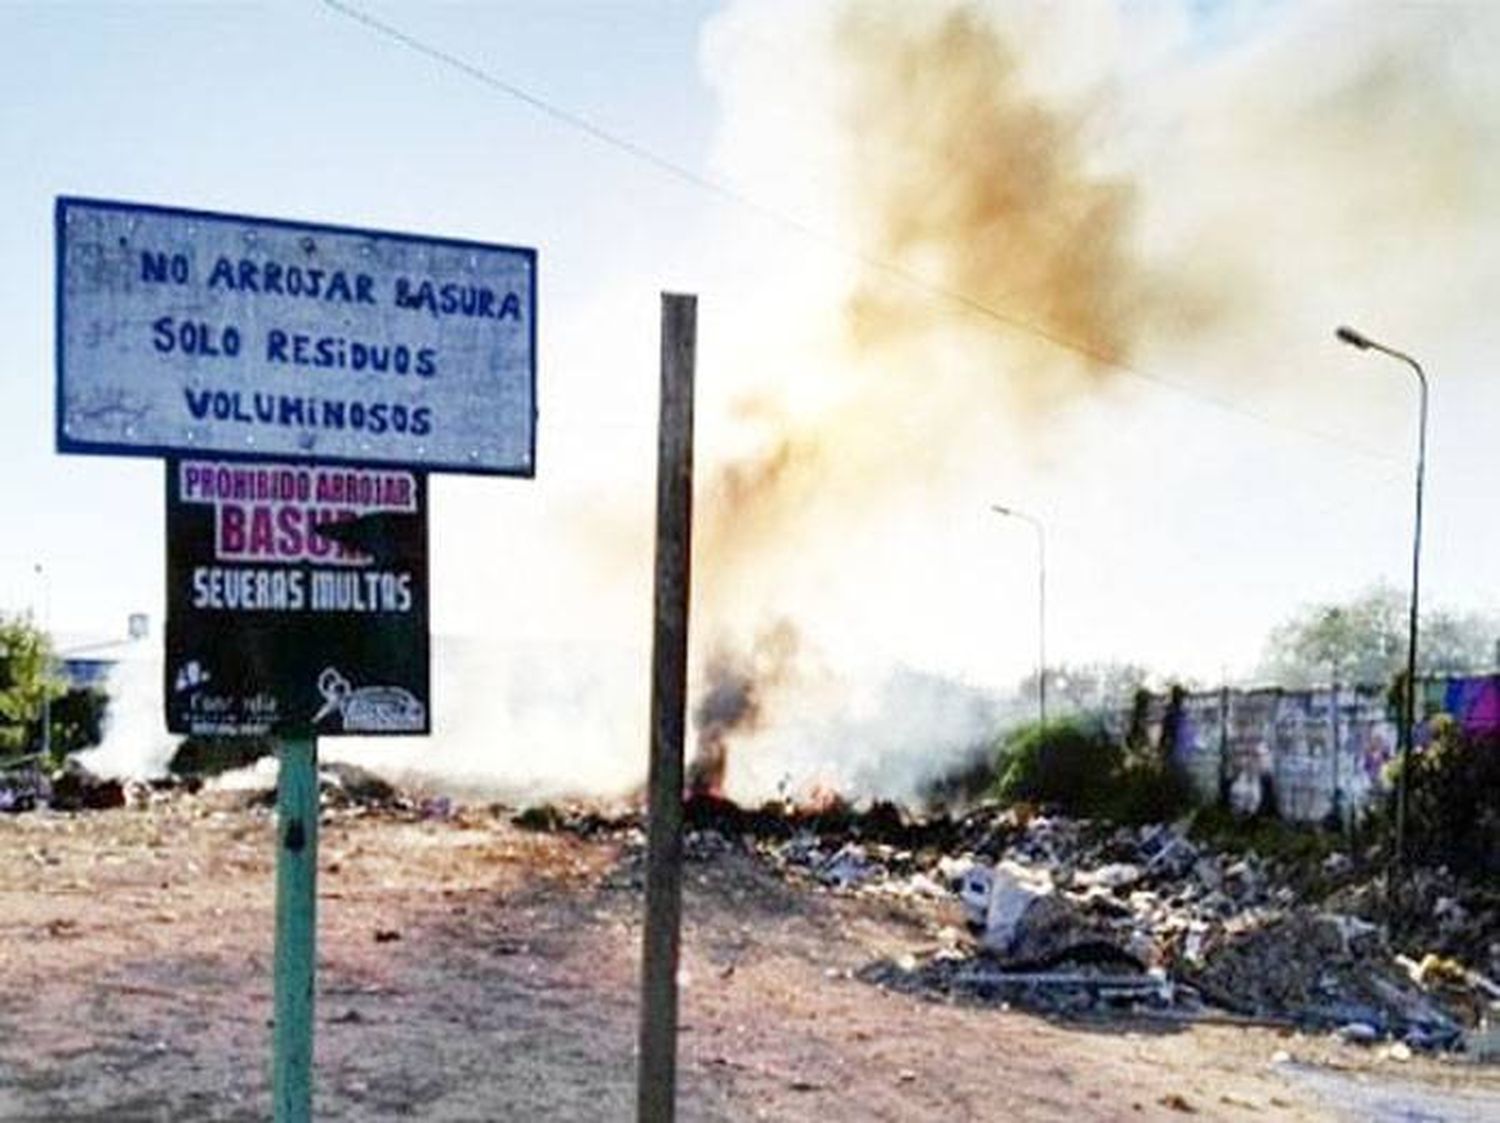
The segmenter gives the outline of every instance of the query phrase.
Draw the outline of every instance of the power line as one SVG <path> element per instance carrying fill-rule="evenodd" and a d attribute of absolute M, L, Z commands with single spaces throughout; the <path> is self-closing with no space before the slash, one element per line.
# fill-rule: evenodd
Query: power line
<path fill-rule="evenodd" d="M 329 9 L 429 59 L 456 70 L 495 91 L 526 104 L 547 117 L 678 180 L 752 212 L 834 252 L 914 288 L 942 298 L 970 312 L 1146 382 L 1171 390 L 1216 409 L 1334 446 L 1368 459 L 1393 463 L 1393 458 L 1324 430 L 1272 418 L 1225 398 L 1158 374 L 1030 320 L 998 309 L 968 294 L 932 280 L 901 265 L 842 242 L 793 217 L 761 203 L 718 180 L 696 172 L 589 120 L 450 52 L 433 45 L 342 0 L 322 0 Z"/>

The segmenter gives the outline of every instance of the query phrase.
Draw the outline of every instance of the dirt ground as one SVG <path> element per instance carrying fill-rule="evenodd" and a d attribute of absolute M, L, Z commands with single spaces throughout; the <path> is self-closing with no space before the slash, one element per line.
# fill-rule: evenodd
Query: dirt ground
<path fill-rule="evenodd" d="M 949 907 L 846 897 L 784 882 L 739 852 L 687 866 L 679 1111 L 682 1120 L 957 1121 L 971 1120 L 1352 1119 L 1500 1119 L 1500 1069 L 1435 1058 L 1394 1059 L 1388 1052 L 1246 1026 L 1052 1022 L 1024 1012 L 944 1004 L 880 990 L 852 977 L 863 964 L 930 944 L 937 926 L 959 920 Z M 324 824 L 321 847 L 316 1117 L 329 1120 L 625 1120 L 633 1117 L 637 978 L 642 902 L 635 865 L 623 859 L 619 843 L 520 831 L 499 815 L 475 811 L 429 821 L 334 812 Z M 270 978 L 274 854 L 270 812 L 243 807 L 243 797 L 177 796 L 146 810 L 0 816 L 0 1119 L 44 1121 L 255 1120 L 269 1118 Z"/>

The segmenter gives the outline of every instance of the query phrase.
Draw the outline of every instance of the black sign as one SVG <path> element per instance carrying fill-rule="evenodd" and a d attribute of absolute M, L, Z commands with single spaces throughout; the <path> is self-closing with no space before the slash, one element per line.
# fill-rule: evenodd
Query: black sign
<path fill-rule="evenodd" d="M 167 461 L 167 609 L 165 689 L 168 730 L 177 733 L 246 735 L 276 733 L 329 735 L 416 734 L 430 733 L 426 473 L 391 468 L 183 460 Z"/>

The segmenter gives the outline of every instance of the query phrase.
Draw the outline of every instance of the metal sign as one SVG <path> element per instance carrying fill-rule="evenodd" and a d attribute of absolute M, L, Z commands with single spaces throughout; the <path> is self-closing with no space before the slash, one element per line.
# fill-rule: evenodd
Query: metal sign
<path fill-rule="evenodd" d="M 435 471 L 532 476 L 535 463 L 536 257 L 535 250 L 392 233 L 66 197 L 57 200 L 57 446 L 61 452 L 229 457 L 397 465 Z"/>
<path fill-rule="evenodd" d="M 430 731 L 425 476 L 408 470 L 183 459 L 167 463 L 167 608 L 165 688 L 168 729 L 178 734 L 424 734 Z"/>

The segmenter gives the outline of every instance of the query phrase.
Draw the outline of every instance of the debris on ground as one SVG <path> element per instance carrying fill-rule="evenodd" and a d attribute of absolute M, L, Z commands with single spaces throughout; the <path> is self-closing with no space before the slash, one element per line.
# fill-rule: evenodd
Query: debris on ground
<path fill-rule="evenodd" d="M 1359 919 L 1299 908 L 1254 927 L 1228 930 L 1202 967 L 1192 972 L 1192 980 L 1207 1000 L 1236 1014 L 1289 1016 L 1304 1027 L 1337 1031 L 1348 1040 L 1365 1041 L 1396 1039 L 1419 1049 L 1445 1049 L 1455 1047 L 1462 1039 L 1462 1026 L 1407 977 L 1389 950 L 1382 930 Z"/>
<path fill-rule="evenodd" d="M 98 776 L 76 758 L 70 756 L 58 767 L 46 768 L 39 753 L 7 761 L 0 769 L 0 812 L 18 813 L 43 808 L 66 812 L 104 810 L 125 806 L 127 802 L 126 786 L 121 780 Z"/>
<path fill-rule="evenodd" d="M 38 756 L 30 755 L 6 761 L 0 769 L 0 813 L 21 813 L 46 805 L 51 795 L 50 782 L 40 766 Z"/>
<path fill-rule="evenodd" d="M 1192 837 L 1184 823 L 1123 827 L 984 804 L 963 815 L 913 816 L 892 804 L 803 808 L 777 802 L 754 810 L 711 795 L 692 795 L 685 805 L 684 855 L 688 861 L 712 861 L 730 850 L 750 853 L 787 878 L 818 890 L 908 903 L 917 908 L 957 908 L 968 931 L 915 951 L 868 964 L 857 977 L 888 989 L 946 1000 L 1015 1005 L 1062 1017 L 1128 1013 L 1190 1017 L 1210 1014 L 1334 1034 L 1346 1041 L 1425 1050 L 1479 1048 L 1478 1025 L 1499 1007 L 1488 978 L 1460 960 L 1431 959 L 1418 971 L 1397 955 L 1371 875 L 1346 853 L 1319 858 L 1312 882 L 1291 864 L 1247 852 L 1221 851 Z M 1431 922 L 1408 940 L 1444 933 L 1442 947 L 1469 953 L 1500 939 L 1493 902 L 1429 886 Z M 644 847 L 643 819 L 635 812 L 609 817 L 594 807 L 544 805 L 520 811 L 512 821 L 529 829 L 617 835 L 632 870 Z M 1480 920 L 1482 937 L 1457 919 Z"/>
<path fill-rule="evenodd" d="M 325 807 L 408 807 L 412 802 L 404 798 L 396 787 L 367 769 L 347 762 L 326 762 L 319 763 L 318 774 L 321 805 Z"/>
<path fill-rule="evenodd" d="M 1392 913 L 1380 874 L 1362 855 L 1338 853 L 1314 860 L 1311 879 L 1291 861 L 1215 847 L 1193 836 L 1184 823 L 1123 827 L 983 803 L 964 814 L 914 815 L 890 802 L 858 808 L 833 800 L 808 808 L 781 801 L 751 809 L 711 794 L 693 794 L 684 805 L 683 859 L 696 865 L 747 857 L 811 892 L 870 899 L 916 919 L 917 946 L 852 973 L 866 983 L 942 1001 L 1018 1006 L 1059 1017 L 1139 1015 L 1170 1018 L 1229 1017 L 1333 1034 L 1347 1042 L 1394 1050 L 1457 1050 L 1477 1059 L 1500 1058 L 1500 895 L 1487 886 L 1458 883 L 1440 871 L 1409 871 L 1398 913 Z M 327 816 L 383 815 L 419 822 L 492 814 L 530 832 L 564 832 L 617 845 L 619 858 L 610 883 L 633 889 L 643 883 L 645 822 L 638 808 L 615 812 L 587 803 L 467 810 L 446 796 L 412 796 L 370 771 L 341 761 L 320 765 L 321 803 Z M 0 810 L 76 810 L 125 805 L 146 811 L 173 794 L 158 788 L 104 781 L 73 764 L 52 776 L 31 761 L 0 772 Z M 264 761 L 250 784 L 257 807 L 273 802 L 274 771 Z M 399 933 L 379 931 L 376 941 L 399 939 Z"/>
<path fill-rule="evenodd" d="M 51 792 L 49 804 L 54 810 L 65 811 L 104 810 L 126 806 L 125 786 L 119 779 L 99 777 L 75 758 L 70 758 L 51 776 Z"/>

